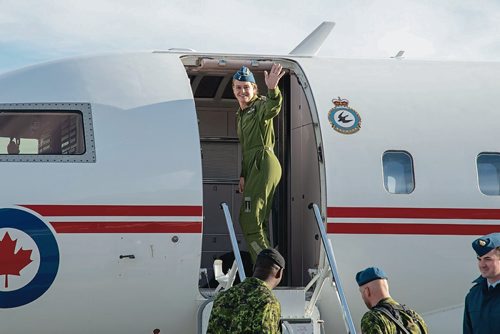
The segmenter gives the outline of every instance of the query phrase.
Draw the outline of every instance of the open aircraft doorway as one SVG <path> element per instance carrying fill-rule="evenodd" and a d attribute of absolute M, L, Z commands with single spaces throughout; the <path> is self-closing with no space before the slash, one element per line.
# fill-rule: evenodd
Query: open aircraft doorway
<path fill-rule="evenodd" d="M 224 272 L 231 267 L 234 257 L 224 215 L 219 204 L 226 201 L 230 210 L 247 275 L 252 274 L 252 265 L 238 220 L 242 196 L 238 190 L 238 186 L 241 164 L 241 151 L 236 129 L 236 112 L 239 107 L 232 90 L 232 76 L 243 64 L 252 70 L 255 76 L 260 95 L 266 95 L 267 91 L 264 81 L 264 71 L 269 70 L 273 63 L 281 63 L 287 73 L 280 82 L 279 87 L 283 95 L 282 112 L 273 120 L 276 137 L 275 152 L 282 166 L 282 177 L 275 196 L 270 221 L 270 236 L 272 247 L 277 247 L 287 260 L 286 276 L 281 285 L 288 287 L 305 287 L 312 277 L 310 269 L 318 267 L 320 242 L 312 213 L 307 207 L 310 202 L 322 203 L 324 191 L 321 185 L 324 172 L 319 141 L 320 135 L 315 112 L 310 106 L 312 98 L 308 89 L 301 84 L 303 76 L 297 64 L 283 59 L 250 59 L 185 56 L 183 61 L 191 83 L 198 117 L 203 174 L 204 220 L 202 254 L 200 270 L 200 291 L 207 296 L 218 284 L 214 277 L 213 263 L 217 259 L 222 259 Z"/>

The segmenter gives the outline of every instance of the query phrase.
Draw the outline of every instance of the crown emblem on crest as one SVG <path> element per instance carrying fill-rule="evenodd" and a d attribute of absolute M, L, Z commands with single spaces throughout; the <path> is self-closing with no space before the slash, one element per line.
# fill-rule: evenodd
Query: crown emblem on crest
<path fill-rule="evenodd" d="M 335 107 L 348 107 L 349 103 L 349 100 L 345 99 L 343 99 L 340 97 L 336 98 L 338 99 L 333 99 L 332 102 L 333 103 Z"/>
<path fill-rule="evenodd" d="M 484 240 L 479 240 L 478 244 L 479 242 L 479 245 L 484 247 L 486 245 L 486 241 Z"/>
<path fill-rule="evenodd" d="M 333 129 L 338 132 L 344 134 L 351 134 L 356 132 L 360 130 L 361 124 L 361 117 L 353 108 L 349 107 L 349 99 L 344 99 L 339 96 L 339 97 L 331 100 L 334 105 L 334 107 L 329 110 L 328 115 L 328 119 Z"/>

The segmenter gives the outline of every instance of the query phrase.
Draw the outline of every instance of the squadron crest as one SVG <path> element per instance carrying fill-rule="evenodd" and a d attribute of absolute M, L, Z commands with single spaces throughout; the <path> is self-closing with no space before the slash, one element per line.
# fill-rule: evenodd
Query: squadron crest
<path fill-rule="evenodd" d="M 341 133 L 346 134 L 351 134 L 356 132 L 360 130 L 361 124 L 361 119 L 358 113 L 353 109 L 349 107 L 349 100 L 338 97 L 338 99 L 333 99 L 332 102 L 334 104 L 334 108 L 330 109 L 328 116 L 329 121 L 334 130 Z"/>

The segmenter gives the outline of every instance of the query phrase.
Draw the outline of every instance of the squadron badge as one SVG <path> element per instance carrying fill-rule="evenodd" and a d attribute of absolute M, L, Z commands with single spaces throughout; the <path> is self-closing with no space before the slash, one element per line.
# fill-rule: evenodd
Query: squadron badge
<path fill-rule="evenodd" d="M 358 113 L 353 109 L 349 107 L 349 101 L 346 99 L 341 99 L 339 96 L 338 99 L 333 99 L 334 108 L 330 109 L 328 116 L 329 121 L 334 130 L 341 133 L 346 134 L 351 134 L 356 132 L 360 130 L 361 124 L 361 119 Z"/>

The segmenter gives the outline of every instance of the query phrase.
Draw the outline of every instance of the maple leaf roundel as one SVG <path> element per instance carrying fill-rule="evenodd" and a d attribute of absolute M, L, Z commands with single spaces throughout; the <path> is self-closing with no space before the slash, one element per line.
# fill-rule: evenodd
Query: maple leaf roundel
<path fill-rule="evenodd" d="M 19 234 L 22 234 L 31 240 L 31 238 L 21 231 L 9 229 L 0 229 L 0 291 L 14 290 L 20 287 L 15 284 L 9 284 L 9 276 L 16 276 L 14 282 L 20 281 L 21 285 L 25 285 L 30 281 L 22 283 L 27 279 L 31 280 L 33 278 L 34 274 L 29 275 L 28 270 L 33 268 L 39 261 L 39 256 L 37 256 L 38 260 L 34 262 L 34 256 L 37 252 L 37 248 L 33 241 L 31 246 L 27 246 L 25 240 L 20 239 Z M 1 280 L 2 274 L 4 277 L 4 283 L 2 284 Z"/>
<path fill-rule="evenodd" d="M 0 308 L 9 308 L 18 307 L 33 302 L 45 293 L 51 286 L 57 274 L 59 263 L 59 249 L 54 235 L 50 229 L 40 218 L 29 212 L 21 209 L 0 209 L 0 288 Z M 27 276 L 31 272 L 32 278 L 26 285 L 14 290 L 5 290 L 19 277 Z M 26 234 L 32 242 L 32 247 L 20 241 L 18 237 L 13 237 L 12 229 L 20 231 L 19 235 Z M 33 261 L 35 257 L 40 260 L 37 267 Z"/>

